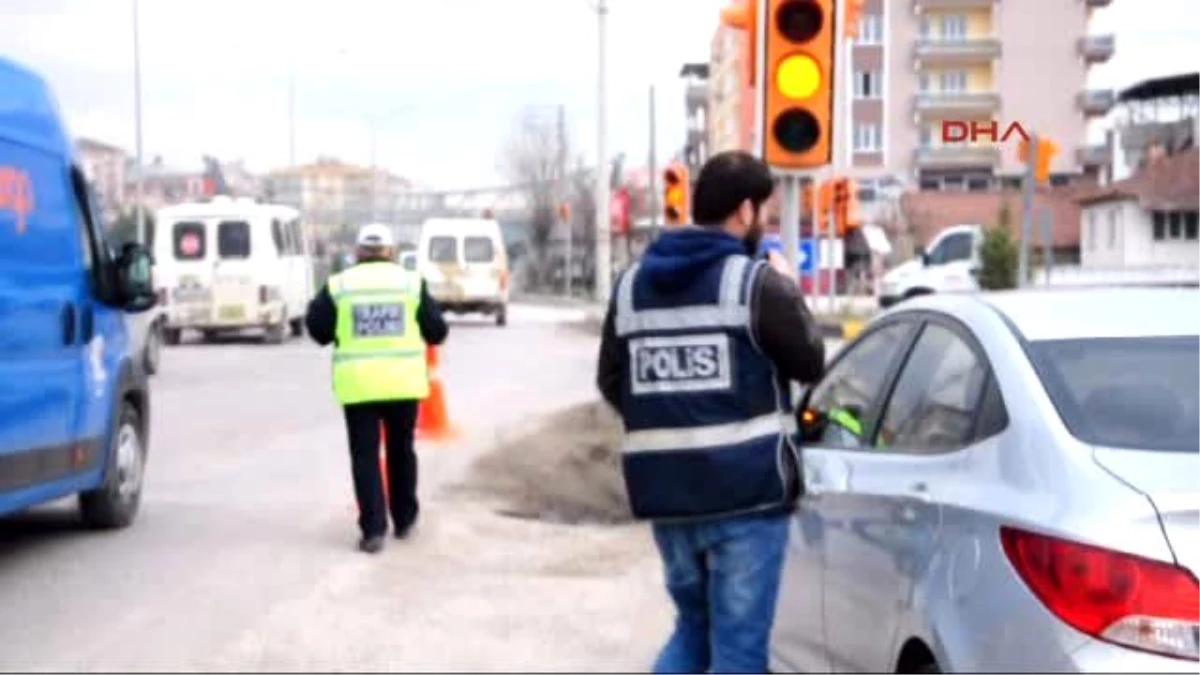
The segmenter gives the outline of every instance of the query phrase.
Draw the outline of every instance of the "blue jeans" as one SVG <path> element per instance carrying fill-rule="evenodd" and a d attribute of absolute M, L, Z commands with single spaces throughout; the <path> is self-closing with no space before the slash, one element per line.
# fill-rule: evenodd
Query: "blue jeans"
<path fill-rule="evenodd" d="M 659 655 L 654 667 L 655 673 L 766 673 L 768 666 L 768 644 L 775 611 L 782 565 L 788 536 L 789 515 L 743 516 L 690 523 L 653 525 L 654 536 L 664 563 L 667 588 L 678 610 L 673 634 Z"/>

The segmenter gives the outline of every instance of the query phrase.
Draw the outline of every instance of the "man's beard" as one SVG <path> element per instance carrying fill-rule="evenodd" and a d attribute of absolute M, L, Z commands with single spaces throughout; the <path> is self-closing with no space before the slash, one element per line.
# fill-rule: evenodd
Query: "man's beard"
<path fill-rule="evenodd" d="M 743 240 L 746 252 L 751 257 L 757 257 L 759 252 L 759 248 L 764 235 L 764 230 L 759 224 L 751 227 L 749 231 Z"/>

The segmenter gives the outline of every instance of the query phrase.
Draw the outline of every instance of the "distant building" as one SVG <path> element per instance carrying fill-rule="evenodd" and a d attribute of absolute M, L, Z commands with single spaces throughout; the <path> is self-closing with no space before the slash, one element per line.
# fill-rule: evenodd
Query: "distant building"
<path fill-rule="evenodd" d="M 341 231 L 352 231 L 369 222 L 392 222 L 402 210 L 405 195 L 410 191 L 410 182 L 386 171 L 353 165 L 328 157 L 323 157 L 311 164 L 275 170 L 268 175 L 264 190 L 267 197 L 273 201 L 300 209 L 315 230 L 329 236 Z"/>
<path fill-rule="evenodd" d="M 143 204 L 151 213 L 165 206 L 204 199 L 206 196 L 204 174 L 201 169 L 184 169 L 167 166 L 161 157 L 156 156 L 151 162 L 145 165 L 143 178 L 144 190 Z M 131 160 L 127 165 L 125 187 L 131 205 L 135 201 L 137 173 Z"/>
<path fill-rule="evenodd" d="M 1189 73 L 1145 80 L 1127 88 L 1118 94 L 1118 108 L 1114 111 L 1112 128 L 1107 132 L 1105 144 L 1087 149 L 1093 164 L 1102 167 L 1099 176 L 1102 183 L 1121 181 L 1134 175 L 1145 166 L 1147 157 L 1157 148 L 1168 155 L 1196 147 L 1200 109 L 1200 73 Z"/>
<path fill-rule="evenodd" d="M 100 202 L 99 208 L 108 220 L 114 219 L 127 200 L 126 175 L 128 156 L 124 150 L 116 146 L 88 138 L 79 138 L 76 142 L 77 158 L 85 175 L 91 183 Z"/>

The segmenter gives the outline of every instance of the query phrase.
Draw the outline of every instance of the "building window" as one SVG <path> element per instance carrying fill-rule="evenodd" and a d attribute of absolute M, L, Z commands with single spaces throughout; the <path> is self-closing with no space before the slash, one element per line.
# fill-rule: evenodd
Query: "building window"
<path fill-rule="evenodd" d="M 854 150 L 857 152 L 878 152 L 880 149 L 880 132 L 879 125 L 875 124 L 857 124 L 854 129 Z"/>
<path fill-rule="evenodd" d="M 968 77 L 967 72 L 962 70 L 950 70 L 941 72 L 939 80 L 941 91 L 948 93 L 959 93 L 963 92 L 967 89 Z"/>
<path fill-rule="evenodd" d="M 882 79 L 879 71 L 860 71 L 855 71 L 854 78 L 854 94 L 857 99 L 877 99 L 882 97 Z"/>
<path fill-rule="evenodd" d="M 1190 241 L 1194 241 L 1198 240 L 1198 220 L 1200 220 L 1200 213 L 1193 211 L 1184 213 L 1184 238 Z"/>
<path fill-rule="evenodd" d="M 931 82 L 930 75 L 926 72 L 920 72 L 918 75 L 918 83 L 919 93 L 925 94 L 930 92 L 931 88 Z"/>
<path fill-rule="evenodd" d="M 1161 241 L 1166 239 L 1166 228 L 1167 216 L 1166 212 L 1160 211 L 1155 211 L 1152 216 L 1153 220 L 1153 239 L 1157 241 Z"/>
<path fill-rule="evenodd" d="M 1176 240 L 1182 239 L 1182 213 L 1178 212 L 1170 212 L 1168 218 L 1168 223 L 1169 239 Z"/>
<path fill-rule="evenodd" d="M 919 142 L 921 148 L 929 148 L 933 146 L 933 142 L 934 134 L 932 125 L 922 125 L 919 130 Z"/>
<path fill-rule="evenodd" d="M 986 178 L 970 178 L 967 182 L 967 190 L 975 192 L 980 192 L 989 190 L 991 186 L 991 181 Z"/>
<path fill-rule="evenodd" d="M 1156 211 L 1152 213 L 1153 237 L 1154 241 L 1196 241 L 1198 237 L 1198 213 L 1193 211 Z"/>
<path fill-rule="evenodd" d="M 857 198 L 859 202 L 864 203 L 875 201 L 877 197 L 878 185 L 878 181 L 869 179 L 857 181 Z"/>
<path fill-rule="evenodd" d="M 881 15 L 875 14 L 868 14 L 860 17 L 858 30 L 857 43 L 864 45 L 875 45 L 882 44 L 883 32 L 883 24 Z"/>
<path fill-rule="evenodd" d="M 967 36 L 968 21 L 966 16 L 962 15 L 945 15 L 942 20 L 942 39 L 948 41 L 958 41 L 965 40 Z"/>
<path fill-rule="evenodd" d="M 918 29 L 920 39 L 930 39 L 932 31 L 931 26 L 931 22 L 928 16 L 921 16 L 919 20 L 919 25 Z"/>

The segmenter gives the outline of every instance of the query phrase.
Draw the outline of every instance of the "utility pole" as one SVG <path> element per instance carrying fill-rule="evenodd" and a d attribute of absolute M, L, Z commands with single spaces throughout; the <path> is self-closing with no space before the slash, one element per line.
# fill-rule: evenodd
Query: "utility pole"
<path fill-rule="evenodd" d="M 573 214 L 567 205 L 569 200 L 569 183 L 568 185 L 566 114 L 565 105 L 560 104 L 557 109 L 557 144 L 558 152 L 557 161 L 558 183 L 557 187 L 558 199 L 558 213 L 563 222 L 566 237 L 564 273 L 565 283 L 565 295 L 571 298 L 574 266 L 573 261 Z"/>
<path fill-rule="evenodd" d="M 597 112 L 596 227 L 595 295 L 597 300 L 607 303 L 611 293 L 612 271 L 609 168 L 607 141 L 607 45 L 606 26 L 608 9 L 607 0 L 597 0 L 595 8 L 597 15 Z"/>
<path fill-rule="evenodd" d="M 659 216 L 657 182 L 656 143 L 656 93 L 655 86 L 651 85 L 649 89 L 649 133 L 648 166 L 649 171 L 648 184 L 648 196 L 647 203 L 649 207 L 651 216 L 652 235 L 656 238 L 659 233 Z"/>
<path fill-rule="evenodd" d="M 133 41 L 134 63 L 134 85 L 135 151 L 136 155 L 135 170 L 135 198 L 137 242 L 143 245 L 148 244 L 146 216 L 144 204 L 145 188 L 142 110 L 142 97 L 139 13 L 138 0 L 132 0 Z"/>
<path fill-rule="evenodd" d="M 1040 148 L 1040 137 L 1036 134 L 1032 134 L 1028 142 L 1028 156 L 1026 161 L 1023 190 L 1022 224 L 1018 264 L 1018 288 L 1024 288 L 1028 287 L 1029 272 L 1030 242 L 1033 231 L 1033 208 L 1036 180 L 1035 168 L 1038 164 L 1038 156 Z"/>

